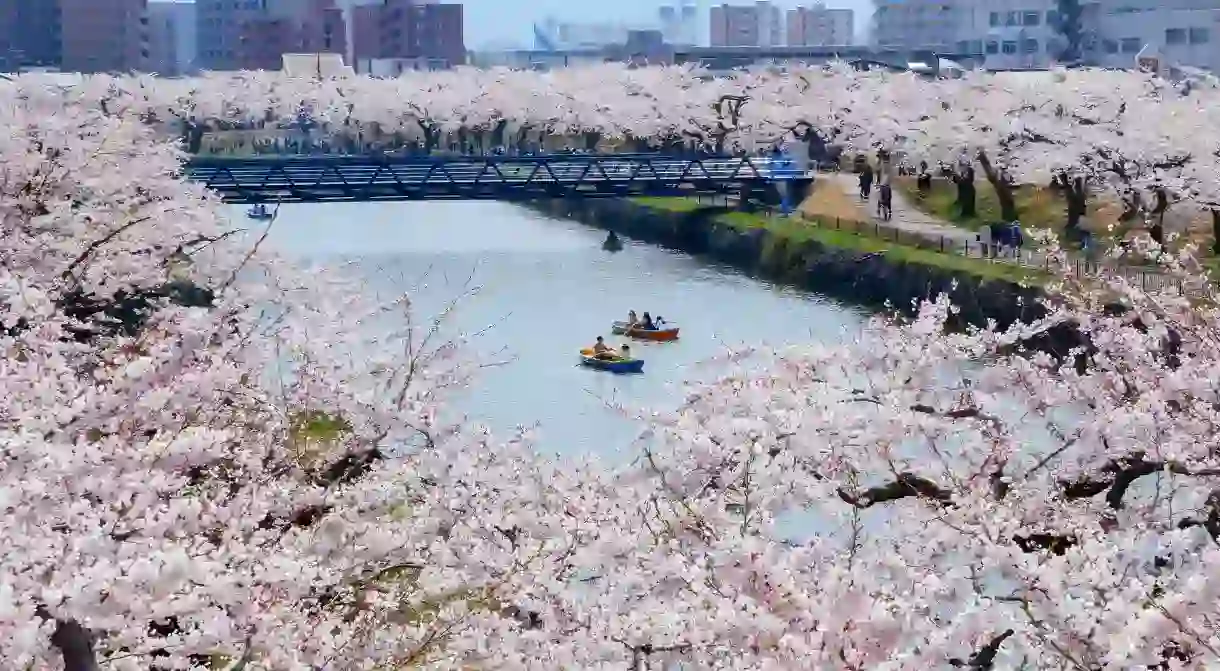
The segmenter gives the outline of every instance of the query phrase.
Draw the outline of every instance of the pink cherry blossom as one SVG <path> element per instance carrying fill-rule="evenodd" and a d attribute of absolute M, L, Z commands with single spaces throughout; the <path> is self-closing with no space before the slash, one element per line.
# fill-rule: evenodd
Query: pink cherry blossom
<path fill-rule="evenodd" d="M 994 74 L 939 81 L 826 67 L 709 78 L 698 69 L 603 66 L 545 73 L 479 70 L 313 81 L 260 72 L 178 79 L 92 77 L 62 89 L 33 74 L 0 83 L 1 230 L 7 243 L 0 254 L 0 451 L 0 658 L 13 668 L 187 668 L 268 669 L 725 669 L 1210 669 L 1219 665 L 1220 455 L 1220 354 L 1215 296 L 1189 246 L 1170 255 L 1145 238 L 1135 242 L 1175 281 L 1147 291 L 1108 271 L 1083 277 L 1051 240 L 1046 251 L 1062 277 L 1048 290 L 1043 318 L 1008 328 L 946 329 L 956 309 L 943 297 L 923 304 L 913 319 L 877 317 L 848 344 L 728 353 L 711 379 L 693 383 L 674 407 L 650 411 L 630 466 L 548 461 L 533 452 L 529 435 L 497 436 L 471 423 L 440 420 L 447 392 L 478 381 L 463 342 L 440 342 L 429 317 L 411 314 L 409 297 L 385 303 L 363 298 L 361 283 L 342 268 L 297 268 L 261 247 L 262 229 L 236 232 L 220 216 L 216 197 L 180 177 L 179 119 L 292 122 L 302 110 L 334 131 L 527 135 L 696 141 L 707 147 L 762 146 L 809 130 L 855 149 L 883 148 L 946 163 L 985 155 L 1022 182 L 1068 173 L 1107 189 L 1168 187 L 1186 206 L 1215 207 L 1216 93 L 1202 89 L 1187 95 L 1147 74 L 1067 71 L 1032 80 Z M 1053 337 L 1058 356 L 1025 345 Z M 794 513 L 807 535 L 789 537 Z"/>

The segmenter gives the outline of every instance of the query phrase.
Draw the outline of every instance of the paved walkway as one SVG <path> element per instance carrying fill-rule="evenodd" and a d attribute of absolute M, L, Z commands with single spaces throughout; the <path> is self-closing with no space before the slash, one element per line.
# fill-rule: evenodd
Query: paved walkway
<path fill-rule="evenodd" d="M 957 248 L 960 253 L 966 253 L 966 246 L 973 244 L 977 247 L 977 233 L 948 223 L 922 212 L 908 201 L 900 189 L 892 188 L 892 218 L 887 222 L 877 214 L 876 203 L 878 190 L 875 184 L 872 190 L 872 196 L 869 201 L 859 201 L 858 178 L 853 174 L 831 173 L 819 175 L 818 179 L 830 181 L 857 204 L 862 220 L 917 236 L 937 244 L 944 239 L 946 251 L 949 247 Z"/>
<path fill-rule="evenodd" d="M 985 250 L 975 231 L 954 225 L 922 212 L 906 198 L 902 191 L 896 188 L 892 190 L 892 218 L 888 221 L 882 220 L 876 210 L 877 189 L 875 183 L 869 201 L 859 201 L 858 179 L 855 174 L 839 173 L 821 173 L 816 177 L 820 182 L 832 184 L 846 196 L 837 203 L 841 207 L 847 204 L 858 214 L 858 220 L 873 224 L 883 231 L 900 231 L 901 235 L 921 238 L 945 251 L 977 258 L 985 257 Z M 996 261 L 1014 263 L 1030 267 L 1046 267 L 1046 257 L 1040 251 L 1026 248 L 1018 252 L 1011 249 L 1002 250 Z M 1150 288 L 1172 281 L 1162 273 L 1141 268 L 1126 267 L 1121 271 L 1129 280 Z M 1078 263 L 1085 263 L 1077 254 L 1069 253 L 1069 257 Z"/>

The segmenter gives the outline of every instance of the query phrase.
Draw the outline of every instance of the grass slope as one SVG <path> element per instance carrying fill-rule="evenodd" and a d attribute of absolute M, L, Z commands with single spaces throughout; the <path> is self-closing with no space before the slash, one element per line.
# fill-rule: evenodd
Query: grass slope
<path fill-rule="evenodd" d="M 721 221 L 739 229 L 764 228 L 793 242 L 815 241 L 827 247 L 862 253 L 882 253 L 894 262 L 919 265 L 959 272 L 988 280 L 997 280 L 1015 283 L 1036 284 L 1045 279 L 1045 273 L 1010 263 L 968 257 L 953 253 L 943 252 L 851 230 L 839 229 L 825 225 L 821 219 L 813 217 L 772 218 L 747 213 L 731 212 L 720 216 Z"/>
<path fill-rule="evenodd" d="M 965 228 L 976 230 L 983 225 L 1001 221 L 1001 209 L 993 187 L 983 179 L 976 182 L 976 216 L 964 219 L 956 205 L 956 186 L 946 179 L 940 178 L 934 180 L 930 191 L 925 196 L 918 193 L 915 178 L 895 178 L 895 186 L 912 205 L 924 213 Z M 1057 230 L 1062 229 L 1066 221 L 1066 203 L 1051 188 L 1029 185 L 1017 187 L 1015 198 L 1019 219 L 1025 227 Z M 1116 215 L 1095 200 L 1090 203 L 1088 220 L 1092 228 L 1103 228 L 1116 220 Z"/>

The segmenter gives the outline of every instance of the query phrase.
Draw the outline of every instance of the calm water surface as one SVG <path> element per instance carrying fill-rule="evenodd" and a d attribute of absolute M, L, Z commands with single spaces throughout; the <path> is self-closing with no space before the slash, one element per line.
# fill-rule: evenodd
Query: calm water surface
<path fill-rule="evenodd" d="M 606 407 L 608 400 L 632 407 L 667 407 L 676 402 L 681 381 L 707 372 L 697 365 L 733 346 L 841 340 L 860 328 L 865 313 L 815 294 L 777 287 L 716 264 L 684 254 L 625 239 L 625 249 L 614 254 L 600 249 L 606 233 L 572 221 L 548 218 L 517 206 L 493 202 L 302 204 L 284 206 L 268 240 L 280 251 L 310 261 L 355 261 L 369 279 L 370 290 L 389 296 L 410 291 L 421 317 L 433 315 L 472 285 L 480 288 L 478 295 L 464 300 L 453 326 L 470 331 L 491 326 L 475 343 L 480 353 L 508 362 L 484 371 L 475 389 L 455 400 L 457 409 L 499 431 L 539 423 L 542 449 L 563 454 L 592 454 L 613 461 L 623 457 L 640 424 Z M 577 351 L 602 334 L 613 345 L 623 340 L 609 334 L 610 321 L 621 319 L 631 310 L 661 315 L 682 328 L 682 340 L 671 344 L 632 343 L 632 347 L 646 362 L 644 375 L 618 376 L 576 366 Z"/>

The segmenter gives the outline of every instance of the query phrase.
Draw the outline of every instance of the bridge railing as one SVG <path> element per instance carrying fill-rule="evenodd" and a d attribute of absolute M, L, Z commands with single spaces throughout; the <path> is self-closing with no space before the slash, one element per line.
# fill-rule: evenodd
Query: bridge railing
<path fill-rule="evenodd" d="M 742 156 L 676 157 L 652 154 L 618 155 L 559 155 L 536 157 L 482 157 L 445 160 L 428 157 L 391 157 L 373 160 L 366 157 L 316 157 L 312 159 L 265 159 L 203 158 L 185 163 L 186 176 L 220 192 L 229 202 L 355 200 L 403 200 L 427 198 L 495 198 L 514 199 L 543 197 L 651 195 L 688 195 L 700 191 L 722 191 L 738 189 L 750 184 L 766 184 L 803 175 L 774 169 L 770 158 Z"/>
<path fill-rule="evenodd" d="M 594 161 L 657 161 L 661 162 L 684 161 L 745 161 L 758 166 L 769 165 L 777 160 L 767 157 L 704 153 L 670 153 L 633 152 L 606 154 L 573 154 L 567 153 L 500 155 L 448 155 L 439 153 L 426 155 L 402 154 L 315 154 L 259 155 L 241 156 L 191 155 L 186 164 L 193 166 L 232 166 L 277 164 L 292 165 L 398 165 L 485 164 L 586 163 Z"/>

